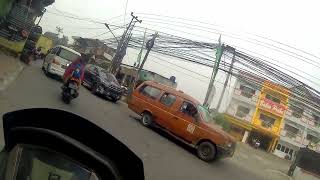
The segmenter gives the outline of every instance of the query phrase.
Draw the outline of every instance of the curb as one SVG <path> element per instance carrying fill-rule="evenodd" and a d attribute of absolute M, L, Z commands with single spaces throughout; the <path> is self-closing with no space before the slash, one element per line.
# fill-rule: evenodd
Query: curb
<path fill-rule="evenodd" d="M 292 177 L 291 177 L 284 173 L 280 171 L 271 169 L 267 169 L 266 168 L 265 173 L 264 179 L 267 180 L 293 180 Z"/>
<path fill-rule="evenodd" d="M 0 91 L 3 91 L 15 80 L 25 67 L 25 65 L 23 64 L 18 60 L 17 59 L 18 63 L 18 67 L 14 72 L 8 73 L 3 77 L 2 78 L 2 82 L 0 86 Z"/>

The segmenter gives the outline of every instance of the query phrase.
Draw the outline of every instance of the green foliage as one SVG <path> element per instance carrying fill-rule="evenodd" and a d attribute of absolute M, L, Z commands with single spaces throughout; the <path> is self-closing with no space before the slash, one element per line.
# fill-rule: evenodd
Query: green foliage
<path fill-rule="evenodd" d="M 218 125 L 221 126 L 223 130 L 228 132 L 230 129 L 230 124 L 225 118 L 223 114 L 219 113 L 214 113 L 213 116 L 213 120 L 217 126 Z"/>

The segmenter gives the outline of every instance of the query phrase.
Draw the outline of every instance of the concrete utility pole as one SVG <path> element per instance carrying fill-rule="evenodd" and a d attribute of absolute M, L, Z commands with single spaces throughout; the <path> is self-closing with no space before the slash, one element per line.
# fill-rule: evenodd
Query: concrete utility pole
<path fill-rule="evenodd" d="M 46 9 L 44 9 L 42 14 L 36 25 L 37 26 L 38 26 L 42 19 L 44 14 L 46 11 Z"/>
<path fill-rule="evenodd" d="M 155 40 L 158 35 L 158 32 L 156 32 L 156 33 L 151 36 L 153 36 L 152 39 L 148 40 L 146 44 L 147 51 L 144 57 L 142 62 L 141 63 L 141 64 L 138 69 L 137 72 L 135 80 L 132 80 L 130 84 L 128 89 L 128 93 L 127 100 L 130 100 L 132 92 L 133 92 L 135 84 L 135 81 L 139 79 L 139 75 L 141 71 L 142 70 L 144 65 L 151 50 L 154 45 Z"/>
<path fill-rule="evenodd" d="M 132 12 L 131 14 L 132 18 L 129 24 L 124 32 L 120 41 L 118 44 L 117 49 L 115 55 L 112 60 L 111 67 L 110 65 L 109 72 L 110 72 L 114 74 L 116 73 L 120 66 L 124 56 L 126 55 L 126 52 L 127 46 L 131 37 L 131 32 L 136 22 L 142 23 L 141 22 L 143 21 L 138 19 L 138 16 L 134 16 Z"/>
<path fill-rule="evenodd" d="M 224 50 L 224 46 L 222 45 L 221 44 L 221 35 L 219 38 L 219 42 L 218 46 L 216 50 L 216 59 L 214 65 L 212 74 L 209 85 L 207 91 L 205 99 L 203 105 L 209 108 L 213 98 L 214 94 L 214 83 L 219 67 L 221 58 Z"/>
<path fill-rule="evenodd" d="M 229 81 L 230 76 L 232 71 L 233 65 L 235 61 L 235 49 L 233 47 L 227 46 L 226 49 L 230 50 L 234 53 L 233 54 L 230 66 L 228 72 L 226 79 L 226 80 L 223 87 L 222 92 L 217 105 L 216 109 L 218 112 L 221 105 L 222 99 L 223 99 L 226 88 Z"/>
<path fill-rule="evenodd" d="M 141 57 L 143 52 L 146 36 L 146 34 L 147 28 L 144 33 L 143 42 L 142 42 L 140 51 L 137 58 L 137 61 L 134 65 L 134 67 L 135 69 L 139 67 L 141 62 Z"/>
<path fill-rule="evenodd" d="M 158 32 L 156 32 L 156 33 L 151 36 L 153 36 L 152 39 L 148 40 L 146 44 L 147 51 L 142 62 L 141 63 L 137 72 L 137 80 L 139 77 L 139 75 L 141 71 L 142 70 L 144 65 L 151 50 L 154 45 L 155 40 L 158 35 Z"/>

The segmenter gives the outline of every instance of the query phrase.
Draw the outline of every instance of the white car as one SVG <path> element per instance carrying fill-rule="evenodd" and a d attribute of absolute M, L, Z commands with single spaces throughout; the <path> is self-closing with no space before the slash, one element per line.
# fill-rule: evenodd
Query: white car
<path fill-rule="evenodd" d="M 54 47 L 45 58 L 43 62 L 42 68 L 46 74 L 51 74 L 56 75 L 60 77 L 62 77 L 65 71 L 65 70 L 69 65 L 71 63 L 79 57 L 82 55 L 78 52 L 74 50 L 67 47 L 61 46 L 60 45 L 55 47 Z"/>

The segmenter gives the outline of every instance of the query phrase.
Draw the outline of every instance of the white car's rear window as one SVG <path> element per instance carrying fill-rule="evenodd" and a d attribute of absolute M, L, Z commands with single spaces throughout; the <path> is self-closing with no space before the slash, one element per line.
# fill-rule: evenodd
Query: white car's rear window
<path fill-rule="evenodd" d="M 77 59 L 77 58 L 80 56 L 72 52 L 65 49 L 62 49 L 61 47 L 59 54 L 58 52 L 58 56 L 69 61 L 73 61 Z"/>

